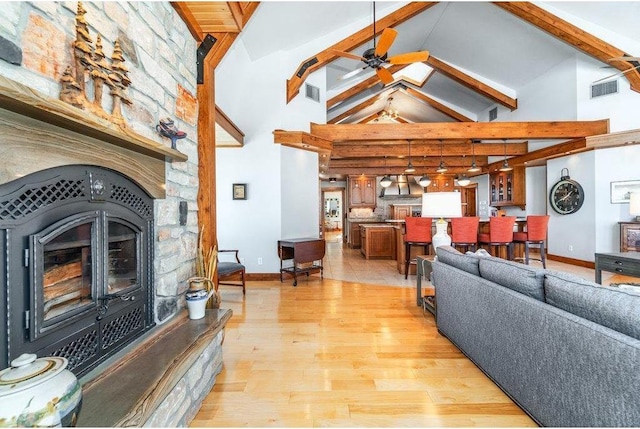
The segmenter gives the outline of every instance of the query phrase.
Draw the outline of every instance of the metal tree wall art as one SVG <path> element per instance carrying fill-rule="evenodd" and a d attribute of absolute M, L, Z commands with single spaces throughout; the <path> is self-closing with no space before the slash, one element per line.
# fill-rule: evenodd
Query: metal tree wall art
<path fill-rule="evenodd" d="M 122 102 L 130 106 L 132 102 L 125 91 L 131 84 L 119 40 L 115 39 L 113 52 L 109 62 L 104 54 L 101 36 L 97 35 L 95 50 L 93 46 L 93 41 L 89 33 L 88 25 L 85 17 L 86 11 L 80 1 L 77 6 L 75 31 L 76 35 L 73 46 L 75 74 L 70 65 L 65 71 L 61 79 L 61 91 L 59 96 L 61 100 L 76 107 L 89 110 L 95 114 L 117 124 L 122 127 L 127 127 L 121 109 Z M 105 112 L 102 106 L 104 89 L 104 84 L 109 87 L 113 101 L 111 113 Z M 88 73 L 93 82 L 93 102 L 89 101 L 85 85 L 85 78 Z"/>

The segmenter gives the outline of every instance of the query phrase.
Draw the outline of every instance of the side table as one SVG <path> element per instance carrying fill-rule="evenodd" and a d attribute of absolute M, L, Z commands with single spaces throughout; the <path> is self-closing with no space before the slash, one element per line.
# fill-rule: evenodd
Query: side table
<path fill-rule="evenodd" d="M 595 282 L 601 284 L 602 282 L 602 271 L 606 271 L 633 277 L 640 277 L 640 252 L 622 252 L 618 253 L 595 253 Z"/>
<path fill-rule="evenodd" d="M 426 300 L 422 295 L 422 282 L 424 278 L 429 279 L 431 278 L 432 267 L 431 263 L 434 259 L 434 256 L 430 255 L 419 255 L 416 257 L 417 273 L 416 293 L 417 295 L 417 305 L 429 310 L 431 313 L 435 314 L 435 308 L 433 304 L 435 301 L 435 292 L 432 285 L 428 288 L 431 293 L 424 295 L 433 299 Z"/>

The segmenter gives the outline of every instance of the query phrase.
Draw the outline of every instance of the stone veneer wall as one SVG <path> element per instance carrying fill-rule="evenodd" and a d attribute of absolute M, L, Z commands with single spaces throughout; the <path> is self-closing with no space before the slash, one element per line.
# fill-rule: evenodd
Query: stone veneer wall
<path fill-rule="evenodd" d="M 155 202 L 155 250 L 154 275 L 156 292 L 155 305 L 156 322 L 161 323 L 167 320 L 185 305 L 182 297 L 186 289 L 186 279 L 193 275 L 198 228 L 197 221 L 198 162 L 197 151 L 196 44 L 185 25 L 168 2 L 85 2 L 86 18 L 93 41 L 100 35 L 106 57 L 110 59 L 116 37 L 120 40 L 132 84 L 127 91 L 133 102 L 132 106 L 123 106 L 123 113 L 130 127 L 134 132 L 170 147 L 169 139 L 159 136 L 154 128 L 160 119 L 167 116 L 173 118 L 178 128 L 187 132 L 188 137 L 178 141 L 178 150 L 188 155 L 189 161 L 166 163 L 166 198 Z M 67 66 L 73 64 L 72 43 L 75 39 L 75 18 L 77 2 L 0 2 L 0 75 L 29 86 L 53 98 L 59 98 L 60 78 Z M 178 206 L 180 201 L 187 201 L 189 212 L 186 226 L 179 226 Z M 110 112 L 111 98 L 105 88 L 102 106 Z M 87 85 L 89 93 L 93 85 Z"/>

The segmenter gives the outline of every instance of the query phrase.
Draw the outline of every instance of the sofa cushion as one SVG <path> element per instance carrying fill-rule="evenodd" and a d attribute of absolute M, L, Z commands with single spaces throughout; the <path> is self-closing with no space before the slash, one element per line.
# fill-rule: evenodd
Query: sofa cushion
<path fill-rule="evenodd" d="M 450 265 L 474 275 L 479 276 L 478 262 L 480 258 L 475 255 L 464 254 L 450 246 L 440 246 L 436 248 L 436 254 L 439 261 L 444 263 Z"/>
<path fill-rule="evenodd" d="M 548 271 L 545 276 L 545 294 L 547 303 L 576 315 L 640 340 L 640 295 L 631 293 L 619 288 L 602 286 L 578 277 L 564 273 Z"/>
<path fill-rule="evenodd" d="M 538 300 L 544 301 L 544 276 L 545 270 L 531 267 L 518 263 L 498 258 L 480 258 L 479 265 L 480 276 L 488 280 Z"/>

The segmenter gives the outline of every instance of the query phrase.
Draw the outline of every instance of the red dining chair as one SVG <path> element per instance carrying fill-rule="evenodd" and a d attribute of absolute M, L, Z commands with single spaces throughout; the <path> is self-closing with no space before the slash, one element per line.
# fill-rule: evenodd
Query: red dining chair
<path fill-rule="evenodd" d="M 543 268 L 546 268 L 545 240 L 546 242 L 548 224 L 550 216 L 548 215 L 528 215 L 526 221 L 526 231 L 522 232 L 514 232 L 513 239 L 514 243 L 519 243 L 524 244 L 524 263 L 528 265 L 530 260 L 529 251 L 530 247 L 538 248 L 540 252 L 540 259 L 532 258 L 530 259 L 539 260 L 542 262 Z"/>
<path fill-rule="evenodd" d="M 475 251 L 477 247 L 479 222 L 479 217 L 459 217 L 459 218 L 450 218 L 451 226 L 451 238 L 452 240 L 451 247 L 464 247 L 464 250 L 468 250 Z"/>
<path fill-rule="evenodd" d="M 507 249 L 507 259 L 513 260 L 513 237 L 514 233 L 513 229 L 515 224 L 516 218 L 513 216 L 506 216 L 502 217 L 491 217 L 489 225 L 489 233 L 480 233 L 478 236 L 478 242 L 494 249 L 493 256 L 497 256 L 497 250 L 501 246 L 505 246 Z"/>
<path fill-rule="evenodd" d="M 429 247 L 432 243 L 432 218 L 426 217 L 405 217 L 405 234 L 404 238 L 405 246 L 405 279 L 408 279 L 409 267 L 411 260 L 411 246 L 421 246 L 425 249 L 425 254 L 429 254 Z"/>

